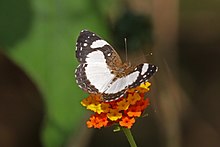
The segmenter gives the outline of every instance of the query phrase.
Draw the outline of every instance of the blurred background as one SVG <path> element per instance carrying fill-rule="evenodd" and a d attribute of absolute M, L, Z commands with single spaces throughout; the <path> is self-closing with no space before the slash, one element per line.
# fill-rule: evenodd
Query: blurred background
<path fill-rule="evenodd" d="M 87 29 L 96 33 L 112 44 L 124 60 L 124 38 L 127 38 L 128 52 L 128 59 L 134 65 L 143 62 L 150 62 L 159 66 L 159 70 L 151 80 L 152 84 L 150 93 L 151 105 L 147 111 L 149 115 L 137 121 L 132 129 L 134 137 L 139 147 L 149 146 L 154 147 L 215 147 L 220 146 L 220 75 L 220 0 L 199 0 L 170 0 L 166 1 L 154 0 L 73 0 L 57 1 L 47 0 L 0 0 L 0 147 L 7 147 L 125 147 L 130 146 L 122 132 L 113 133 L 113 127 L 98 130 L 86 128 L 86 122 L 89 117 L 88 111 L 80 105 L 80 101 L 87 96 L 75 83 L 74 71 L 78 63 L 75 57 L 75 45 L 78 34 L 83 29 Z"/>

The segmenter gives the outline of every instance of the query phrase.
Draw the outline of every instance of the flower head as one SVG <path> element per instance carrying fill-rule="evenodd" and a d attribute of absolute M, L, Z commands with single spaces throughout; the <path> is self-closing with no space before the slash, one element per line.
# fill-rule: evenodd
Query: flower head
<path fill-rule="evenodd" d="M 101 103 L 101 108 L 104 113 L 108 113 L 110 111 L 110 107 L 111 105 L 107 103 Z"/>
<path fill-rule="evenodd" d="M 130 104 L 126 99 L 122 99 L 121 101 L 117 102 L 119 112 L 121 110 L 127 110 Z"/>
<path fill-rule="evenodd" d="M 126 116 L 122 118 L 121 121 L 119 121 L 120 126 L 125 127 L 130 129 L 135 122 L 135 119 L 132 117 L 133 118 L 127 117 Z"/>
<path fill-rule="evenodd" d="M 132 106 L 128 109 L 127 114 L 129 117 L 140 117 L 142 112 L 140 106 Z"/>
<path fill-rule="evenodd" d="M 126 96 L 116 101 L 108 102 L 103 102 L 100 95 L 92 94 L 91 94 L 81 102 L 82 105 L 88 109 L 94 112 L 96 114 L 91 115 L 90 119 L 87 122 L 87 127 L 90 128 L 100 128 L 109 126 L 115 124 L 119 124 L 121 127 L 130 128 L 132 127 L 136 120 L 135 119 L 139 117 L 143 114 L 143 112 L 147 107 L 150 103 L 149 102 L 149 98 L 144 98 L 145 93 L 149 91 L 149 86 L 152 85 L 148 82 L 145 83 L 135 88 L 129 89 L 128 88 Z"/>
<path fill-rule="evenodd" d="M 111 112 L 107 113 L 107 117 L 112 121 L 115 121 L 121 118 L 122 117 L 122 113 L 121 113 L 116 109 L 110 109 L 110 111 Z"/>
<path fill-rule="evenodd" d="M 102 108 L 100 103 L 95 104 L 97 103 L 93 103 L 89 105 L 88 104 L 87 109 L 88 109 L 98 113 L 98 114 L 102 114 L 100 113 L 103 112 Z"/>
<path fill-rule="evenodd" d="M 137 104 L 135 103 L 141 99 L 141 95 L 140 97 L 139 93 L 135 92 L 134 94 L 129 94 L 127 99 L 131 105 Z"/>
<path fill-rule="evenodd" d="M 87 127 L 89 128 L 93 127 L 96 128 L 100 128 L 104 126 L 104 127 L 107 126 L 108 122 L 108 121 L 105 115 L 104 114 L 98 115 L 96 114 L 91 116 L 89 121 L 87 121 Z"/>

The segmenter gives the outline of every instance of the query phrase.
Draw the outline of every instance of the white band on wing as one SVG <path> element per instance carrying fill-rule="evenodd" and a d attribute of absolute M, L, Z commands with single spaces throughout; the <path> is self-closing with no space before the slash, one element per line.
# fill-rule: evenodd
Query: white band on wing
<path fill-rule="evenodd" d="M 109 45 L 106 41 L 102 40 L 97 40 L 93 42 L 90 47 L 94 49 L 97 48 L 101 48 L 106 45 Z"/>
<path fill-rule="evenodd" d="M 92 52 L 87 55 L 86 61 L 87 65 L 85 68 L 85 72 L 88 80 L 90 81 L 91 85 L 95 86 L 96 90 L 97 88 L 99 92 L 104 92 L 111 81 L 114 79 L 115 75 L 111 73 L 110 69 L 109 69 L 107 64 L 106 61 L 104 54 L 99 50 Z"/>

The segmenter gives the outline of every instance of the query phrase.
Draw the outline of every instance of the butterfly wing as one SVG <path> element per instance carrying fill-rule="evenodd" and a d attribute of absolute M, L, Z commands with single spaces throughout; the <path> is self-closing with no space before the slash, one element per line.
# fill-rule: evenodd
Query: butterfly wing
<path fill-rule="evenodd" d="M 102 95 L 104 101 L 111 101 L 116 100 L 124 95 L 127 89 L 136 87 L 145 82 L 157 71 L 157 67 L 146 63 L 139 65 L 132 70 L 125 76 L 119 78 L 113 71 L 118 70 L 122 67 L 122 62 L 119 56 L 115 50 L 104 40 L 97 36 L 96 34 L 86 30 L 82 30 L 77 40 L 76 47 L 76 55 L 77 59 L 80 63 L 75 72 L 76 81 L 80 88 L 90 93 L 98 93 Z"/>
<path fill-rule="evenodd" d="M 76 80 L 76 81 L 80 88 L 91 93 L 103 93 L 106 89 L 110 82 L 111 83 L 115 76 L 112 72 L 112 70 L 109 65 L 117 66 L 118 64 L 122 64 L 122 62 L 119 56 L 113 48 L 106 41 L 102 39 L 94 33 L 91 32 L 86 30 L 82 30 L 77 40 L 76 47 L 76 55 L 77 59 L 80 63 L 75 72 Z"/>
<path fill-rule="evenodd" d="M 134 88 L 140 85 L 140 84 L 145 82 L 148 81 L 151 76 L 156 72 L 158 68 L 155 66 L 147 63 L 143 63 L 143 64 L 138 65 L 135 69 L 125 76 L 120 78 L 119 78 L 113 82 L 109 85 L 107 90 L 103 93 L 103 97 L 104 101 L 112 101 L 117 99 L 123 96 L 127 89 Z"/>
<path fill-rule="evenodd" d="M 83 30 L 81 31 L 76 43 L 76 56 L 77 60 L 81 63 L 85 63 L 85 59 L 86 59 L 88 54 L 94 51 L 98 50 L 102 51 L 104 55 L 106 58 L 107 62 L 111 62 L 110 61 L 116 64 L 115 66 L 118 64 L 122 64 L 122 62 L 118 54 L 117 53 L 109 43 L 102 39 L 94 33 L 87 30 Z"/>

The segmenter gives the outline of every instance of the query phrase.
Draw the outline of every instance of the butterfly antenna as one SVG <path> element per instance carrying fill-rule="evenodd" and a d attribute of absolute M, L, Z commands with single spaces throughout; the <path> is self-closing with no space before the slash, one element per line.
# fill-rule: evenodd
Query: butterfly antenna
<path fill-rule="evenodd" d="M 128 53 L 127 42 L 127 38 L 124 38 L 125 46 L 125 54 L 126 58 L 125 56 L 126 60 L 126 64 L 128 61 Z"/>

